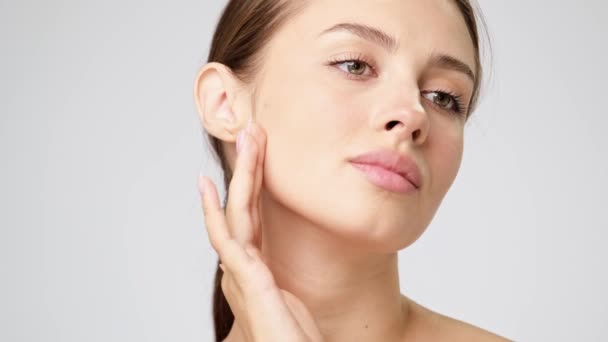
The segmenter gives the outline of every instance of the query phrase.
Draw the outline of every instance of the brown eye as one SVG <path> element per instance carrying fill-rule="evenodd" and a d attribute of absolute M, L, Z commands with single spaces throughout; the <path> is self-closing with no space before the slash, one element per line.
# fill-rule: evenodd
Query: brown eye
<path fill-rule="evenodd" d="M 422 96 L 433 103 L 436 106 L 441 109 L 456 115 L 460 115 L 467 116 L 467 111 L 463 104 L 462 99 L 462 95 L 459 95 L 444 91 L 423 91 Z"/>
<path fill-rule="evenodd" d="M 423 94 L 426 98 L 430 100 L 439 106 L 446 109 L 453 109 L 454 105 L 454 100 L 452 96 L 448 94 L 440 92 L 431 92 Z"/>
<path fill-rule="evenodd" d="M 333 64 L 342 65 L 346 65 L 348 70 L 344 70 L 349 74 L 359 76 L 363 75 L 365 72 L 366 68 L 368 65 L 367 63 L 359 60 L 348 60 L 344 61 L 338 61 Z"/>
<path fill-rule="evenodd" d="M 332 66 L 336 66 L 345 74 L 348 79 L 355 80 L 366 80 L 370 77 L 375 75 L 376 71 L 375 62 L 370 58 L 360 54 L 358 54 L 336 59 L 331 59 L 327 65 Z"/>
<path fill-rule="evenodd" d="M 365 64 L 361 62 L 357 61 L 348 61 L 344 63 L 346 63 L 349 72 L 358 75 L 362 75 L 365 71 Z"/>

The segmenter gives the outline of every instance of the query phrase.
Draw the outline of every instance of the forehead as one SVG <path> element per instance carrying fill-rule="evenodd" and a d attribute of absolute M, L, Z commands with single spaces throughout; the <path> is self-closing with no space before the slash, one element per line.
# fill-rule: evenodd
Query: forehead
<path fill-rule="evenodd" d="M 396 54 L 409 53 L 416 51 L 430 54 L 436 52 L 447 54 L 455 57 L 465 62 L 471 66 L 475 66 L 475 52 L 470 35 L 463 17 L 454 0 L 309 0 L 306 6 L 285 24 L 277 35 L 281 37 L 287 45 L 300 46 L 306 44 L 322 42 L 345 33 L 336 32 L 320 36 L 321 32 L 339 23 L 358 23 L 379 29 L 394 37 L 397 42 Z"/>

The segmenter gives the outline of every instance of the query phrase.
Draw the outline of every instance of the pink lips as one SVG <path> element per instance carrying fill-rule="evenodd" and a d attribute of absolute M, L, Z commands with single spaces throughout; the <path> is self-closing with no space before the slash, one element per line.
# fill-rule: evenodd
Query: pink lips
<path fill-rule="evenodd" d="M 407 193 L 419 189 L 421 185 L 421 174 L 418 167 L 415 163 L 409 156 L 387 149 L 380 149 L 349 159 L 352 164 L 364 173 L 368 180 L 378 186 L 397 193 Z"/>

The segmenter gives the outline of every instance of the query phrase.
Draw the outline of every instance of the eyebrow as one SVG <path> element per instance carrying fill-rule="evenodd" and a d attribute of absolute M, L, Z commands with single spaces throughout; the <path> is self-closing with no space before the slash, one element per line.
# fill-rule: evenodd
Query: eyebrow
<path fill-rule="evenodd" d="M 388 51 L 393 52 L 397 50 L 399 45 L 394 37 L 379 29 L 366 25 L 355 23 L 339 23 L 321 32 L 319 36 L 332 32 L 341 31 L 346 31 L 365 39 L 380 45 Z"/>
<path fill-rule="evenodd" d="M 465 63 L 461 61 L 454 57 L 448 55 L 442 54 L 436 54 L 431 60 L 429 66 L 435 67 L 448 70 L 451 70 L 465 74 L 471 81 L 475 82 L 476 78 L 471 68 Z"/>
<path fill-rule="evenodd" d="M 346 31 L 359 37 L 377 44 L 392 53 L 393 53 L 399 48 L 399 44 L 393 36 L 377 28 L 362 24 L 356 23 L 339 23 L 321 32 L 319 36 L 332 32 L 342 31 Z M 467 64 L 452 56 L 444 54 L 436 54 L 431 60 L 428 66 L 437 67 L 443 69 L 456 71 L 465 74 L 471 81 L 475 82 L 475 75 L 472 70 Z"/>

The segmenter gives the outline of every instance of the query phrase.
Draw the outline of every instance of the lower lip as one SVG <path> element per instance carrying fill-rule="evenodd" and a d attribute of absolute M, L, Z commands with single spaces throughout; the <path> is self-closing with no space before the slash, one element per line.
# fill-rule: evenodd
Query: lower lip
<path fill-rule="evenodd" d="M 405 194 L 417 190 L 417 189 L 412 183 L 402 176 L 396 173 L 379 166 L 359 163 L 351 163 L 357 168 L 362 171 L 370 182 L 380 187 L 393 192 Z"/>

